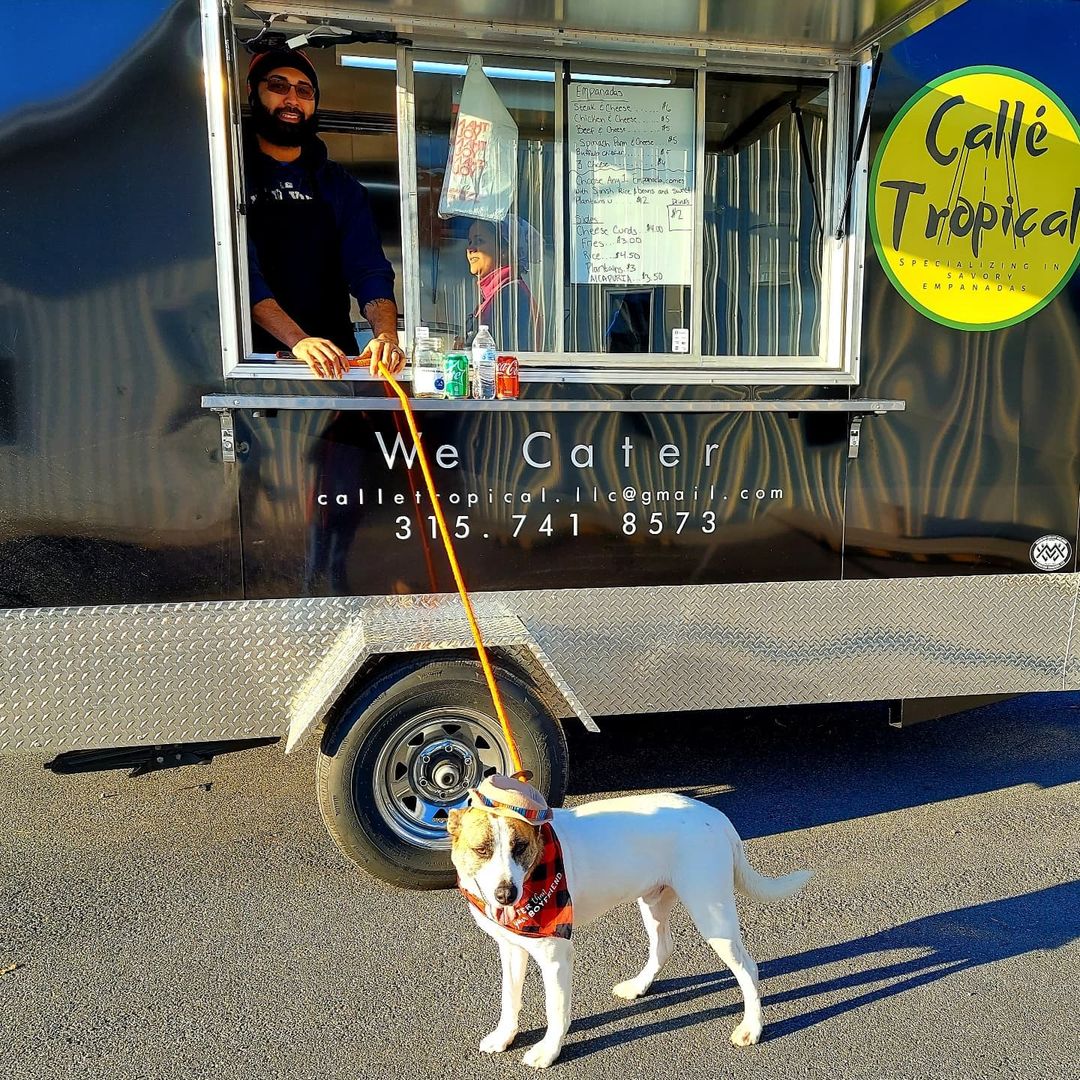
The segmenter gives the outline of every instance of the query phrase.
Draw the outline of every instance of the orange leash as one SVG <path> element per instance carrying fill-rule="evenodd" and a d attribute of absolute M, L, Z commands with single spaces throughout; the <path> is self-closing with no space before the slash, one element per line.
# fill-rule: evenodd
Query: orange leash
<path fill-rule="evenodd" d="M 414 443 L 426 486 L 437 523 L 439 533 L 449 561 L 456 585 L 479 656 L 481 664 L 510 753 L 514 773 L 524 772 L 523 767 L 510 727 L 468 592 L 463 578 L 444 516 L 408 397 L 384 365 L 380 361 L 378 372 L 389 384 L 401 402 Z"/>

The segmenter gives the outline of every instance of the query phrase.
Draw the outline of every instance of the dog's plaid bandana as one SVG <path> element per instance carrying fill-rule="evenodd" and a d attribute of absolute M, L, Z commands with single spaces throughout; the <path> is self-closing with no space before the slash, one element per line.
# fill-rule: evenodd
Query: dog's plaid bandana
<path fill-rule="evenodd" d="M 569 939 L 572 933 L 573 911 L 560 844 L 551 825 L 546 823 L 540 826 L 543 849 L 540 859 L 524 883 L 523 894 L 517 904 L 508 912 L 501 907 L 490 911 L 482 900 L 459 884 L 459 888 L 472 905 L 493 921 L 515 933 L 531 937 L 556 937 Z"/>

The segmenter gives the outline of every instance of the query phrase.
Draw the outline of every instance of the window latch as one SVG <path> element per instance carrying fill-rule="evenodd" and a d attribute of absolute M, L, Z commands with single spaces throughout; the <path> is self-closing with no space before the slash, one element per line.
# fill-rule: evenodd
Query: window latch
<path fill-rule="evenodd" d="M 221 434 L 221 459 L 223 463 L 236 462 L 236 450 L 235 435 L 232 410 L 228 408 L 219 408 L 214 410 L 219 414 Z"/>
<path fill-rule="evenodd" d="M 849 435 L 848 458 L 853 459 L 857 458 L 859 453 L 861 434 L 861 427 L 864 417 L 860 414 L 856 414 L 852 418 L 849 430 Z"/>

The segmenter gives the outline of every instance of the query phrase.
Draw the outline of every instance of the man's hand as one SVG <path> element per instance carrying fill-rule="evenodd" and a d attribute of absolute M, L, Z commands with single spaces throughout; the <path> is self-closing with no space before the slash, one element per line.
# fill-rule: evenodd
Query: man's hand
<path fill-rule="evenodd" d="M 359 358 L 360 363 L 369 362 L 371 376 L 379 375 L 378 369 L 380 361 L 391 374 L 397 375 L 404 369 L 406 361 L 405 351 L 399 346 L 396 332 L 388 331 L 379 334 L 371 340 Z"/>
<path fill-rule="evenodd" d="M 307 364 L 313 373 L 320 378 L 344 378 L 349 366 L 344 353 L 331 341 L 322 337 L 310 336 L 284 311 L 272 296 L 253 305 L 252 312 L 254 322 L 288 347 L 296 358 Z"/>
<path fill-rule="evenodd" d="M 349 360 L 337 345 L 328 339 L 317 337 L 306 337 L 294 343 L 291 351 L 296 358 L 306 363 L 315 375 L 321 378 L 343 379 L 349 368 Z"/>

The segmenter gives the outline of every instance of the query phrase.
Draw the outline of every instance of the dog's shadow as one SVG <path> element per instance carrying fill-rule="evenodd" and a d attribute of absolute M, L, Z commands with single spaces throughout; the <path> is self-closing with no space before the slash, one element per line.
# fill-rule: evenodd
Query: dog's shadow
<path fill-rule="evenodd" d="M 760 964 L 768 1041 L 789 1036 L 832 1017 L 963 971 L 1033 951 L 1059 948 L 1080 938 L 1080 882 L 1070 882 L 1028 894 L 917 919 L 889 930 Z M 642 999 L 573 1021 L 560 1061 L 576 1060 L 612 1045 L 731 1018 L 741 1013 L 743 1003 L 729 971 L 658 981 Z M 812 1007 L 798 1015 L 776 1018 L 777 1005 L 802 1000 Z M 815 979 L 815 970 L 843 962 L 849 970 Z M 516 1043 L 524 1046 L 538 1040 L 541 1029 L 520 1034 Z M 691 1010 L 683 1014 L 651 1019 L 652 1014 L 687 1005 Z M 790 984 L 794 975 L 802 985 L 770 991 L 770 979 Z M 722 992 L 727 999 L 723 1004 L 701 1009 L 708 997 Z M 918 956 L 890 960 L 889 953 L 921 951 Z M 607 1031 L 575 1040 L 574 1035 L 610 1027 Z"/>

